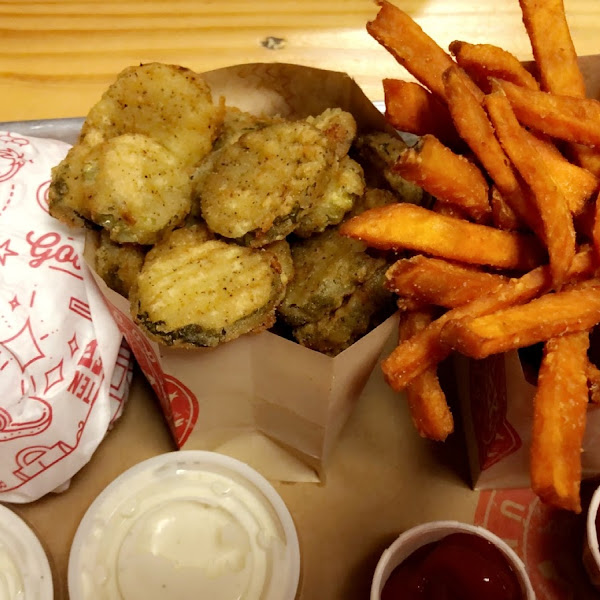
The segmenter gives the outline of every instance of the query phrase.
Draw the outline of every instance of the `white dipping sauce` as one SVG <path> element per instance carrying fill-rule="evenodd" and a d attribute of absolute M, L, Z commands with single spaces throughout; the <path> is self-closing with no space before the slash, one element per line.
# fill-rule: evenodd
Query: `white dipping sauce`
<path fill-rule="evenodd" d="M 72 546 L 69 564 L 69 590 L 71 600 L 195 600 L 200 597 L 215 600 L 293 600 L 298 586 L 300 557 L 297 538 L 293 522 L 282 500 L 268 482 L 244 463 L 216 453 L 196 451 L 183 451 L 163 455 L 137 465 L 119 477 L 96 499 L 81 522 Z"/>
<path fill-rule="evenodd" d="M 37 537 L 25 522 L 15 512 L 0 504 L 0 600 L 53 600 L 53 586 L 52 575 L 47 557 Z"/>

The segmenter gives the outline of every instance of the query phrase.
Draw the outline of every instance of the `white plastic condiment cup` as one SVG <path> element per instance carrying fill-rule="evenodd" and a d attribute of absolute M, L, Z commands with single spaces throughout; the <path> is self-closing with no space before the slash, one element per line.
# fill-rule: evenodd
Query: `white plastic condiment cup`
<path fill-rule="evenodd" d="M 450 520 L 425 523 L 414 527 L 401 534 L 383 553 L 377 565 L 372 582 L 370 600 L 381 600 L 381 594 L 388 579 L 394 569 L 418 549 L 426 545 L 437 541 L 455 533 L 466 533 L 479 536 L 490 542 L 503 553 L 518 579 L 524 599 L 529 600 L 535 600 L 535 594 L 523 563 L 516 553 L 501 538 L 481 527 Z"/>
<path fill-rule="evenodd" d="M 51 569 L 46 555 L 37 537 L 25 522 L 11 510 L 4 506 L 0 505 L 0 598 L 8 600 L 53 600 L 53 585 Z"/>
<path fill-rule="evenodd" d="M 268 481 L 245 463 L 218 453 L 201 451 L 181 451 L 161 455 L 138 464 L 114 480 L 92 503 L 79 525 L 70 552 L 68 578 L 70 600 L 188 600 L 200 598 L 215 600 L 294 600 L 298 588 L 300 568 L 300 554 L 297 533 L 291 516 L 282 499 Z"/>
<path fill-rule="evenodd" d="M 598 487 L 593 495 L 587 512 L 585 538 L 583 553 L 583 561 L 585 569 L 591 582 L 596 588 L 600 590 L 600 551 L 596 520 L 600 506 L 600 487 Z"/>

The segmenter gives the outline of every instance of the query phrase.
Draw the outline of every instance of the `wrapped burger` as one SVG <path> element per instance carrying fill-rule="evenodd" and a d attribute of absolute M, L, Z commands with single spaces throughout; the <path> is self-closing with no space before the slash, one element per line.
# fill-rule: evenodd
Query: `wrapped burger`
<path fill-rule="evenodd" d="M 0 405 L 0 501 L 28 502 L 67 484 L 72 476 L 87 462 L 121 412 L 128 393 L 132 370 L 131 354 L 112 318 L 82 258 L 85 240 L 82 233 L 67 228 L 48 215 L 47 197 L 51 167 L 67 153 L 68 144 L 3 132 L 0 136 L 0 379 L 4 392 Z"/>

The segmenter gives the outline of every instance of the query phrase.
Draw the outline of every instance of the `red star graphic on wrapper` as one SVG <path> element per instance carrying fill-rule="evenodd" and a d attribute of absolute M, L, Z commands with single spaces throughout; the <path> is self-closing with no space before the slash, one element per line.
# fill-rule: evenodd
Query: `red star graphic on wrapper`
<path fill-rule="evenodd" d="M 76 353 L 79 348 L 79 346 L 77 342 L 76 333 L 74 333 L 72 337 L 68 342 L 68 345 L 71 353 L 71 357 L 73 357 Z"/>
<path fill-rule="evenodd" d="M 63 381 L 64 381 L 63 370 L 62 372 L 63 364 L 62 358 L 59 363 L 54 367 L 45 373 L 46 382 L 46 386 L 44 391 L 44 395 L 55 385 Z"/>
<path fill-rule="evenodd" d="M 21 304 L 16 295 L 15 295 L 11 301 L 9 301 L 9 304 L 13 312 L 18 306 L 22 305 Z"/>
<path fill-rule="evenodd" d="M 6 258 L 10 256 L 18 256 L 18 253 L 10 249 L 10 240 L 8 239 L 0 245 L 0 265 L 5 266 L 6 262 Z"/>

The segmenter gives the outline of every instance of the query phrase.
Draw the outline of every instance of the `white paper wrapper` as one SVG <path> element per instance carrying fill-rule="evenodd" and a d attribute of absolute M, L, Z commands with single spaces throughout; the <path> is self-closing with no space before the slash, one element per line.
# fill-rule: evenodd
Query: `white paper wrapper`
<path fill-rule="evenodd" d="M 26 137 L 8 132 L 0 132 L 0 388 L 3 392 L 0 401 L 0 502 L 31 502 L 53 490 L 64 489 L 73 475 L 88 461 L 121 411 L 128 393 L 132 370 L 131 354 L 112 318 L 81 256 L 84 246 L 84 234 L 64 227 L 48 215 L 47 198 L 51 168 L 63 158 L 70 146 L 58 141 Z"/>

